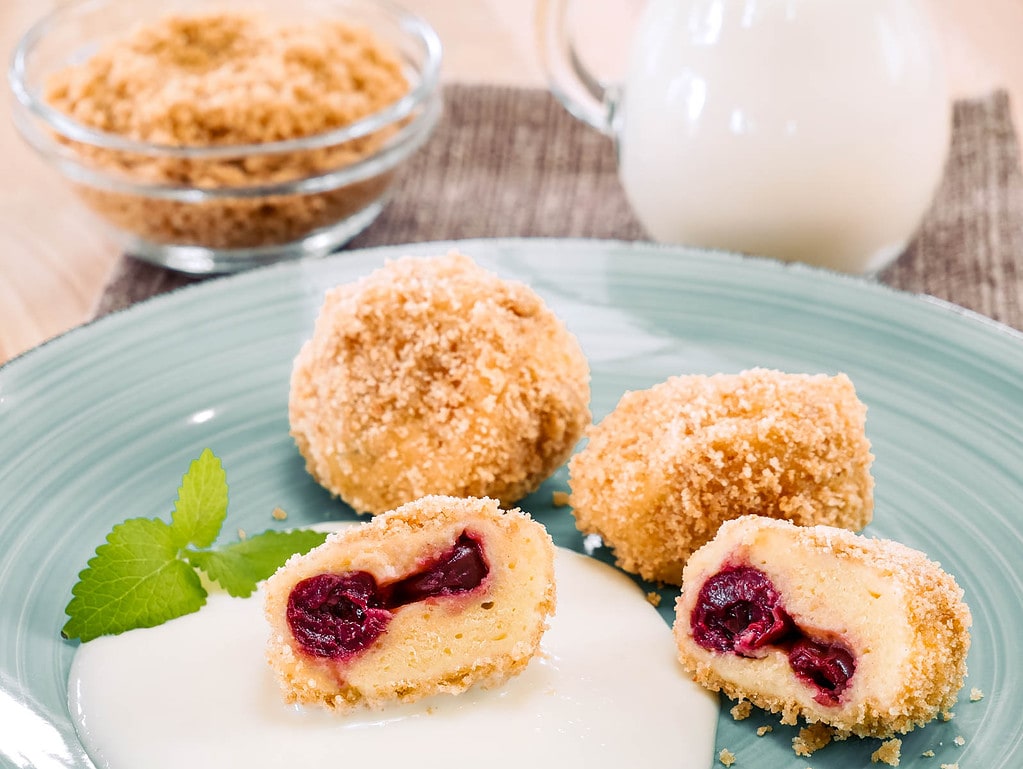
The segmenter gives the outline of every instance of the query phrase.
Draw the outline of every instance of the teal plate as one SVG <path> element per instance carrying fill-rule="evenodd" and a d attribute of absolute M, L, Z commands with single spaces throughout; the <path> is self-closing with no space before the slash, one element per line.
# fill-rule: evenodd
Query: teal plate
<path fill-rule="evenodd" d="M 1023 336 L 961 310 L 862 281 L 798 266 L 671 248 L 608 241 L 467 241 L 457 245 L 487 267 L 531 284 L 579 337 L 592 365 L 594 418 L 607 414 L 626 389 L 644 388 L 677 373 L 735 372 L 753 365 L 808 372 L 848 372 L 869 409 L 867 430 L 875 451 L 876 513 L 868 533 L 900 540 L 939 560 L 962 584 L 975 619 L 969 678 L 951 722 L 939 721 L 904 737 L 901 766 L 938 768 L 943 762 L 990 769 L 1023 767 L 1023 667 L 1017 661 L 1023 627 Z M 71 585 L 110 527 L 128 516 L 168 515 L 182 470 L 207 445 L 222 456 L 231 486 L 230 526 L 254 531 L 352 516 L 310 480 L 288 434 L 286 405 L 291 361 L 311 330 L 326 288 L 358 277 L 401 253 L 442 253 L 450 243 L 344 253 L 326 260 L 284 265 L 197 285 L 135 306 L 43 345 L 0 368 L 0 763 L 16 767 L 90 767 L 67 710 L 67 673 L 76 646 L 59 638 Z M 796 731 L 761 713 L 734 723 L 723 701 L 716 745 L 736 753 L 737 767 L 819 769 L 869 765 L 878 740 L 853 740 L 831 745 L 808 759 L 794 756 L 790 742 Z M 560 545 L 581 548 L 568 509 L 551 507 L 551 491 L 568 489 L 563 469 L 521 505 L 549 526 Z M 270 517 L 277 505 L 290 512 L 285 525 Z M 679 745 L 679 767 L 689 766 L 685 745 Z M 773 732 L 757 738 L 756 727 L 775 723 Z M 985 692 L 980 702 L 969 701 L 971 687 Z M 661 608 L 670 622 L 671 590 Z"/>

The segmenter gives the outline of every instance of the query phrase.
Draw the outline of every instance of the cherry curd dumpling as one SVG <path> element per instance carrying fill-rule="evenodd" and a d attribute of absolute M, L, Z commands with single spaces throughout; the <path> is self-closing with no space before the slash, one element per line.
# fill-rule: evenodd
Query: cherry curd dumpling
<path fill-rule="evenodd" d="M 377 706 L 392 700 L 413 701 L 435 693 L 458 693 L 475 684 L 494 686 L 522 670 L 536 653 L 555 603 L 553 542 L 543 526 L 518 510 L 503 511 L 495 500 L 430 496 L 400 507 L 367 523 L 332 534 L 323 545 L 302 556 L 294 556 L 266 584 L 266 616 L 272 628 L 267 655 L 288 702 L 319 702 L 338 709 L 358 704 Z"/>
<path fill-rule="evenodd" d="M 885 737 L 926 723 L 952 707 L 965 678 L 971 616 L 956 580 L 923 554 L 893 541 L 866 538 L 838 528 L 823 526 L 799 527 L 788 522 L 750 515 L 722 524 L 716 537 L 692 555 L 685 567 L 674 627 L 681 662 L 699 684 L 782 715 L 782 723 L 795 724 L 799 717 L 857 735 Z"/>

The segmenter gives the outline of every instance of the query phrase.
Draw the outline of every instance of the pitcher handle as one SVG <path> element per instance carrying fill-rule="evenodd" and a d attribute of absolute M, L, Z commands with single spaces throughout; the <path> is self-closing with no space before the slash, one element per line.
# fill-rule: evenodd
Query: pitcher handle
<path fill-rule="evenodd" d="M 616 133 L 615 116 L 619 94 L 619 87 L 615 85 L 604 85 L 585 67 L 579 57 L 567 28 L 567 12 L 569 0 L 537 0 L 535 21 L 537 50 L 552 93 L 571 115 L 607 135 L 612 136 Z"/>

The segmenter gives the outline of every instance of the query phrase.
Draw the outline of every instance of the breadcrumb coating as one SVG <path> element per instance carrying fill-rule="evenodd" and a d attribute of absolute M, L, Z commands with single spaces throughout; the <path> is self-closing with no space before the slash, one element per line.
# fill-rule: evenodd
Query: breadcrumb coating
<path fill-rule="evenodd" d="M 589 444 L 569 462 L 571 502 L 579 531 L 598 535 L 613 549 L 619 566 L 646 579 L 679 585 L 688 555 L 713 537 L 722 522 L 748 513 L 787 519 L 801 525 L 828 524 L 858 531 L 871 520 L 873 508 L 870 444 L 864 433 L 866 411 L 848 377 L 785 373 L 755 368 L 738 374 L 674 377 L 647 390 L 626 393 L 611 414 L 588 432 Z"/>
<path fill-rule="evenodd" d="M 926 724 L 953 706 L 966 676 L 972 616 L 955 579 L 924 554 L 895 541 L 865 537 L 830 526 L 802 527 L 756 515 L 724 523 L 716 538 L 694 554 L 686 566 L 682 591 L 676 605 L 675 635 L 681 663 L 701 685 L 782 715 L 782 723 L 795 724 L 801 718 L 859 736 L 889 737 Z M 850 648 L 856 660 L 856 668 L 838 705 L 822 705 L 813 699 L 814 689 L 798 682 L 790 669 L 784 649 L 770 647 L 764 657 L 753 658 L 705 649 L 693 640 L 690 619 L 703 582 L 729 564 L 745 562 L 765 573 L 779 593 L 782 607 L 798 626 L 812 628 L 818 636 L 837 639 Z"/>
<path fill-rule="evenodd" d="M 328 292 L 311 340 L 302 347 L 293 369 L 289 407 L 291 432 L 315 479 L 360 512 L 378 513 L 427 494 L 492 497 L 510 505 L 536 489 L 568 457 L 589 422 L 589 368 L 578 342 L 531 288 L 484 271 L 464 255 L 452 253 L 434 258 L 401 258 L 360 280 Z"/>
<path fill-rule="evenodd" d="M 501 510 L 495 500 L 430 496 L 402 506 L 361 525 L 331 534 L 324 544 L 303 555 L 292 556 L 265 584 L 265 612 L 270 628 L 266 657 L 278 678 L 286 702 L 319 703 L 338 711 L 360 706 L 378 708 L 395 701 L 410 702 L 437 694 L 457 694 L 473 686 L 494 687 L 522 671 L 540 650 L 540 643 L 556 604 L 553 540 L 542 525 L 520 510 Z M 318 658 L 304 652 L 290 631 L 286 616 L 290 593 L 300 581 L 319 574 L 367 571 L 382 585 L 412 573 L 429 555 L 446 549 L 465 530 L 479 538 L 489 570 L 481 591 L 416 602 L 395 609 L 386 631 L 361 653 L 348 660 Z"/>

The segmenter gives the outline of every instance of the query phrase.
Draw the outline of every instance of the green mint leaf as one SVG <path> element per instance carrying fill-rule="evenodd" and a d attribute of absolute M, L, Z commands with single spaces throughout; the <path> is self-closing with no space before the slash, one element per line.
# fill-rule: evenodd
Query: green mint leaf
<path fill-rule="evenodd" d="M 136 518 L 116 525 L 83 571 L 72 591 L 73 597 L 65 610 L 69 618 L 61 633 L 67 638 L 88 641 L 102 635 L 119 633 L 130 629 L 155 626 L 173 618 L 196 611 L 206 602 L 206 593 L 198 576 L 188 564 L 178 559 L 179 548 L 173 529 L 161 520 Z"/>
<path fill-rule="evenodd" d="M 186 551 L 185 556 L 192 565 L 200 569 L 212 580 L 218 583 L 233 597 L 248 597 L 255 589 L 258 582 L 269 577 L 293 554 L 307 552 L 324 541 L 327 534 L 309 530 L 295 530 L 286 532 L 268 531 L 222 547 L 216 550 Z"/>
<path fill-rule="evenodd" d="M 212 546 L 226 517 L 228 504 L 228 487 L 222 463 L 208 447 L 192 463 L 182 479 L 174 509 L 171 526 L 178 549 L 190 545 L 200 548 Z"/>

